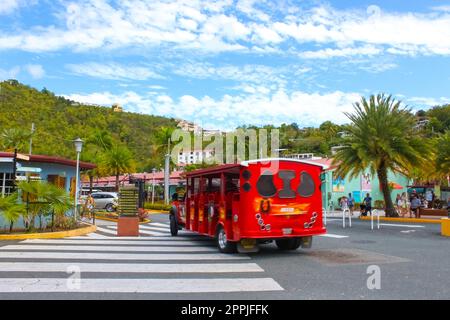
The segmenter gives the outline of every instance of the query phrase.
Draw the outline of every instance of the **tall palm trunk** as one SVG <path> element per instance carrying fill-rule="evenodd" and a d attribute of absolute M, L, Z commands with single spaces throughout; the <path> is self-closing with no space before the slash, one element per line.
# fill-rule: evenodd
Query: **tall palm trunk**
<path fill-rule="evenodd" d="M 377 171 L 377 175 L 379 180 L 383 195 L 385 203 L 385 208 L 386 216 L 391 217 L 398 216 L 397 212 L 395 211 L 390 192 L 388 184 L 387 174 L 387 170 L 383 163 L 382 163 Z"/>
<path fill-rule="evenodd" d="M 12 233 L 13 227 L 14 222 L 12 220 L 10 223 L 9 233 Z"/>
<path fill-rule="evenodd" d="M 92 193 L 93 187 L 93 177 L 94 179 L 93 175 L 89 175 L 89 192 Z"/>
<path fill-rule="evenodd" d="M 116 183 L 115 181 L 116 185 L 116 192 L 119 192 L 119 174 L 117 171 L 116 176 Z"/>

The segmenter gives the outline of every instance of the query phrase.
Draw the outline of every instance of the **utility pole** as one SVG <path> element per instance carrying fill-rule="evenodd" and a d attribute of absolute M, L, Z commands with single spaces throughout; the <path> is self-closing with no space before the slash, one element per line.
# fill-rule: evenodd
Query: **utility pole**
<path fill-rule="evenodd" d="M 35 131 L 35 125 L 36 124 L 32 123 L 31 130 L 30 140 L 29 149 L 29 155 L 33 154 L 32 153 L 32 137 Z"/>
<path fill-rule="evenodd" d="M 11 193 L 14 193 L 16 189 L 16 183 L 17 165 L 17 156 L 18 150 L 16 147 L 14 150 L 13 163 L 12 186 Z"/>
<path fill-rule="evenodd" d="M 165 204 L 169 204 L 169 191 L 170 167 L 170 137 L 168 140 L 168 150 L 166 155 L 165 156 L 164 178 L 164 196 Z"/>

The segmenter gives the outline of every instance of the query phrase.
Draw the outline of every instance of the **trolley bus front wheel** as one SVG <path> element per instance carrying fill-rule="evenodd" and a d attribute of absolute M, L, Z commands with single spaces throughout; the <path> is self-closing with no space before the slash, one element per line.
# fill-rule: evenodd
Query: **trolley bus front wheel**
<path fill-rule="evenodd" d="M 279 239 L 275 241 L 277 246 L 280 250 L 295 250 L 299 248 L 301 244 L 301 238 L 288 238 L 286 239 Z"/>
<path fill-rule="evenodd" d="M 227 240 L 227 236 L 225 230 L 222 226 L 219 226 L 217 232 L 216 241 L 217 239 L 217 245 L 219 249 L 220 252 L 225 253 L 232 253 L 236 252 L 237 248 L 237 244 L 235 242 L 231 242 Z"/>

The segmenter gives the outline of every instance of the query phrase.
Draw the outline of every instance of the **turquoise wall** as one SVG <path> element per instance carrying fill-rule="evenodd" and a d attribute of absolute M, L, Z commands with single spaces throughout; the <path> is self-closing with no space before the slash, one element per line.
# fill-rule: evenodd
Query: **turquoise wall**
<path fill-rule="evenodd" d="M 323 204 L 328 210 L 332 204 L 334 210 L 340 207 L 339 204 L 338 199 L 343 196 L 347 196 L 351 192 L 357 201 L 357 195 L 361 195 L 360 197 L 362 200 L 367 192 L 361 192 L 361 178 L 350 179 L 347 175 L 342 183 L 343 191 L 333 191 L 333 174 L 334 170 L 325 171 L 322 182 L 322 198 Z M 388 181 L 393 182 L 403 187 L 403 189 L 393 190 L 391 196 L 394 202 L 396 195 L 407 191 L 407 187 L 411 182 L 409 178 L 401 174 L 392 172 L 388 172 Z M 374 175 L 370 175 L 371 179 L 371 191 L 369 192 L 372 198 L 372 204 L 377 200 L 383 200 L 383 196 L 380 187 L 378 178 Z"/>
<path fill-rule="evenodd" d="M 25 167 L 42 168 L 40 175 L 41 180 L 47 181 L 48 175 L 58 175 L 66 178 L 66 184 L 65 188 L 68 193 L 70 189 L 70 182 L 71 178 L 76 176 L 76 168 L 74 167 L 57 164 L 46 163 L 42 163 L 32 162 L 34 163 L 21 162 L 22 166 Z M 12 167 L 11 163 L 0 163 L 0 172 L 12 173 Z M 4 220 L 0 214 L 0 229 L 5 229 L 9 228 L 9 223 Z M 16 224 L 17 227 L 23 227 L 23 222 L 21 218 Z"/>

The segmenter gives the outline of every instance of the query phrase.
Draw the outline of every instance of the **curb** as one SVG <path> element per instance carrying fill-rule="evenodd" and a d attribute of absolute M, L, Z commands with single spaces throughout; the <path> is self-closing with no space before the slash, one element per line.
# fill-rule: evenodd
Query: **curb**
<path fill-rule="evenodd" d="M 383 217 L 379 217 L 380 221 L 395 222 L 415 223 L 427 223 L 440 224 L 442 223 L 440 219 L 436 219 L 416 218 L 401 218 Z M 365 221 L 369 221 L 372 219 L 369 217 L 362 217 L 360 219 Z M 374 220 L 377 220 L 376 216 L 374 216 Z"/>
<path fill-rule="evenodd" d="M 100 217 L 96 216 L 95 219 L 98 220 L 114 222 L 116 222 L 116 224 L 118 220 L 116 219 L 104 217 Z M 143 221 L 138 223 L 141 224 L 146 224 L 151 222 L 151 220 L 150 219 L 146 219 Z"/>
<path fill-rule="evenodd" d="M 151 214 L 168 214 L 169 212 L 170 211 L 154 210 L 146 210 L 146 213 Z"/>
<path fill-rule="evenodd" d="M 22 234 L 10 235 L 0 235 L 0 240 L 15 240 L 38 239 L 53 239 L 85 235 L 89 233 L 95 232 L 97 228 L 95 225 L 88 225 L 88 226 L 80 228 L 74 230 L 62 231 L 53 232 L 39 233 Z"/>

